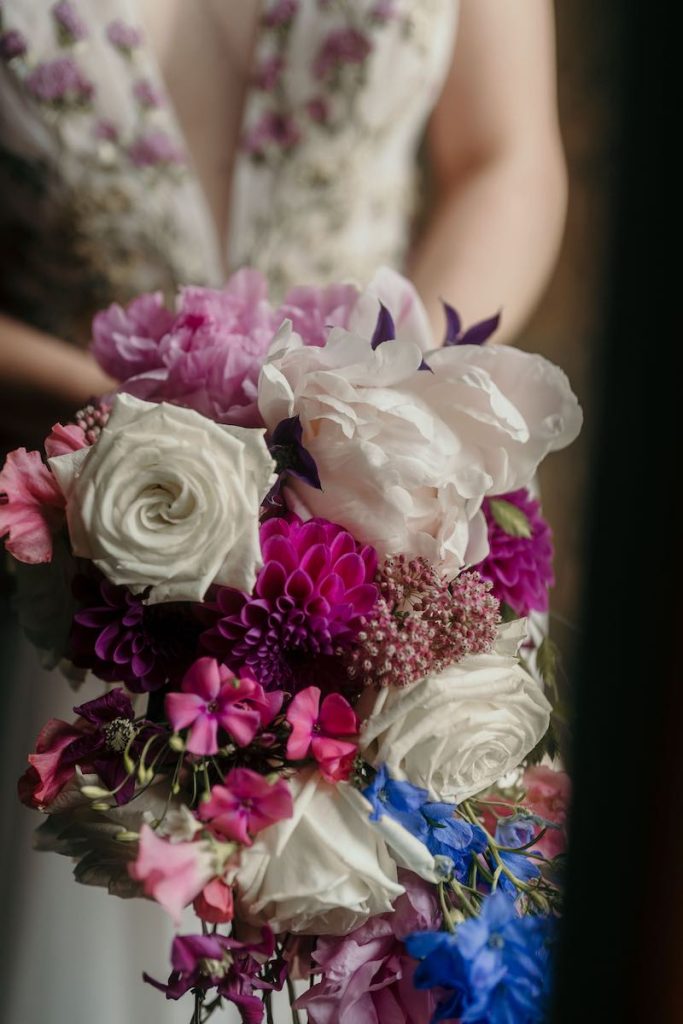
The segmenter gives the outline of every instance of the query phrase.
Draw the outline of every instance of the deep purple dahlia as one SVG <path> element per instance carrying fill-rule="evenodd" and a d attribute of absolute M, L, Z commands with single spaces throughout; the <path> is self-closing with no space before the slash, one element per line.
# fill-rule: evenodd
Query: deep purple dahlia
<path fill-rule="evenodd" d="M 267 689 L 278 687 L 295 689 L 324 675 L 321 662 L 353 643 L 364 616 L 374 608 L 380 592 L 373 582 L 377 567 L 377 556 L 373 547 L 360 545 L 344 528 L 323 519 L 313 519 L 305 523 L 295 517 L 291 519 L 271 519 L 262 524 L 260 534 L 264 565 L 260 572 L 252 595 L 229 588 L 219 588 L 211 612 L 216 621 L 202 637 L 204 647 L 236 672 L 245 670 Z"/>
<path fill-rule="evenodd" d="M 503 528 L 497 518 L 488 499 L 483 502 L 483 511 L 488 524 L 489 554 L 476 568 L 482 576 L 492 582 L 494 595 L 521 616 L 533 611 L 545 612 L 548 608 L 548 589 L 554 585 L 552 531 L 542 516 L 540 503 L 532 497 L 527 489 L 523 488 L 497 497 L 494 501 L 502 501 L 520 510 L 528 525 L 531 536 L 526 537 L 512 534 Z"/>
<path fill-rule="evenodd" d="M 200 626 L 190 605 L 179 603 L 144 605 L 143 595 L 133 595 L 127 587 L 114 585 L 104 577 L 96 579 L 79 575 L 74 582 L 74 591 L 81 608 L 74 616 L 70 640 L 70 657 L 76 666 L 90 669 L 104 681 L 125 683 L 132 692 L 149 692 L 180 680 L 196 655 Z"/>

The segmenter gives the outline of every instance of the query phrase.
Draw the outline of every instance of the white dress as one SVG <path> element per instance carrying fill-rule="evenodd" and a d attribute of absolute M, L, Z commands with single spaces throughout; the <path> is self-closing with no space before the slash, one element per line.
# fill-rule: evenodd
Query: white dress
<path fill-rule="evenodd" d="M 219 284 L 223 261 L 205 198 L 185 154 L 181 132 L 169 104 L 160 102 L 164 84 L 152 53 L 134 31 L 141 22 L 134 0 L 71 0 L 82 22 L 77 32 L 55 22 L 51 0 L 3 0 L 1 32 L 18 32 L 27 49 L 0 67 L 0 233 L 15 244 L 1 260 L 0 309 L 62 337 L 83 342 L 93 312 L 114 300 L 124 301 L 140 291 L 194 281 Z M 263 269 L 276 295 L 294 284 L 344 280 L 366 281 L 380 263 L 402 267 L 418 199 L 417 152 L 427 118 L 438 96 L 453 51 L 458 0 L 264 0 L 253 59 L 254 76 L 244 104 L 242 142 L 234 165 L 228 250 L 231 267 L 248 264 Z M 58 674 L 41 670 L 35 652 L 15 643 L 16 663 L 2 699 L 2 847 L 8 863 L 1 876 L 5 952 L 0 1000 L 0 1021 L 24 1024 L 188 1024 L 192 1001 L 174 1004 L 141 982 L 142 969 L 165 981 L 172 930 L 163 911 L 149 902 L 120 900 L 73 882 L 67 859 L 32 852 L 30 835 L 38 817 L 16 803 L 14 781 L 41 725 L 50 717 L 70 718 L 71 707 L 94 694 L 73 694 Z M 238 1019 L 223 1012 L 221 1021 Z"/>

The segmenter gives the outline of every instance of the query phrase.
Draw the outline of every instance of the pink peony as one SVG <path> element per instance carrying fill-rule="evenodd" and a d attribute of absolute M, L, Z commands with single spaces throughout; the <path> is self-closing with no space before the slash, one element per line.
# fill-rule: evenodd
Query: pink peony
<path fill-rule="evenodd" d="M 291 817 L 293 813 L 293 803 L 291 793 L 285 780 L 280 778 L 272 782 L 258 773 L 246 768 L 234 768 L 227 774 L 224 785 L 216 785 L 212 788 L 210 799 L 200 805 L 198 813 L 201 820 L 209 822 L 210 828 L 219 836 L 248 845 L 252 844 L 251 836 L 277 821 Z"/>
<path fill-rule="evenodd" d="M 324 346 L 330 326 L 348 327 L 351 314 L 356 305 L 359 295 L 358 289 L 354 285 L 332 284 L 326 287 L 305 286 L 295 287 L 288 292 L 279 311 L 283 319 L 291 319 L 294 329 L 301 337 L 305 345 Z"/>
<path fill-rule="evenodd" d="M 159 342 L 172 326 L 175 316 L 165 308 L 162 294 L 157 292 L 142 295 L 132 301 L 125 309 L 116 303 L 95 315 L 93 322 L 93 339 L 91 349 L 93 355 L 103 369 L 117 380 L 124 381 L 139 374 L 159 369 L 163 364 L 159 348 Z"/>
<path fill-rule="evenodd" d="M 63 524 L 65 499 L 56 480 L 37 452 L 20 448 L 8 454 L 0 476 L 0 538 L 7 536 L 5 543 L 6 549 L 19 561 L 30 564 L 51 562 L 53 549 L 52 534 Z"/>
<path fill-rule="evenodd" d="M 546 858 L 551 859 L 565 852 L 567 840 L 566 823 L 571 793 L 571 784 L 569 775 L 565 772 L 557 771 L 543 765 L 526 768 L 523 781 L 527 791 L 525 803 L 533 812 L 544 818 L 561 826 L 558 830 L 549 828 L 534 848 L 540 851 Z"/>
<path fill-rule="evenodd" d="M 329 694 L 321 703 L 321 690 L 314 685 L 299 692 L 290 703 L 286 717 L 292 729 L 287 745 L 287 757 L 292 760 L 303 760 L 311 753 L 318 763 L 322 776 L 329 782 L 343 781 L 349 778 L 357 748 L 356 738 L 359 727 L 359 720 L 347 700 L 338 693 Z"/>
<path fill-rule="evenodd" d="M 147 824 L 141 826 L 138 854 L 135 861 L 129 865 L 129 872 L 132 878 L 142 883 L 145 894 L 159 902 L 178 924 L 182 909 L 194 900 L 202 891 L 215 874 L 214 858 L 208 845 L 200 842 L 189 842 L 173 843 L 160 837 Z"/>
<path fill-rule="evenodd" d="M 259 728 L 268 724 L 279 711 L 282 701 L 282 691 L 275 691 L 266 695 L 262 687 L 252 679 L 246 677 L 238 679 L 226 668 L 210 657 L 201 657 L 185 673 L 181 686 L 182 692 L 168 692 L 165 701 L 165 710 L 173 729 L 177 731 L 190 727 L 186 748 L 189 752 L 199 755 L 214 755 L 219 749 L 218 733 L 221 728 L 234 743 L 241 747 L 250 744 Z"/>
<path fill-rule="evenodd" d="M 433 888 L 409 872 L 402 872 L 399 879 L 407 891 L 397 899 L 393 912 L 374 917 L 347 935 L 340 937 L 319 937 L 313 957 L 316 973 L 321 970 L 323 979 L 297 1000 L 296 1007 L 306 1010 L 310 1024 L 413 1024 L 429 1024 L 436 1006 L 434 997 L 430 991 L 417 990 L 411 981 L 417 963 L 407 953 L 402 940 L 410 933 L 439 928 L 440 920 Z"/>

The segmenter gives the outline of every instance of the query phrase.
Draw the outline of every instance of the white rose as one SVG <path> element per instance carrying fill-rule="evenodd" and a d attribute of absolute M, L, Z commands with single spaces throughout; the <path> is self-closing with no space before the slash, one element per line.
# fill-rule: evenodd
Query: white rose
<path fill-rule="evenodd" d="M 374 766 L 386 764 L 393 777 L 428 789 L 433 799 L 457 803 L 483 790 L 519 764 L 548 729 L 551 708 L 540 687 L 518 662 L 516 652 L 524 634 L 523 619 L 500 628 L 498 640 L 493 653 L 471 655 L 436 675 L 404 688 L 387 687 L 380 692 L 361 733 L 361 751 Z"/>
<path fill-rule="evenodd" d="M 564 374 L 541 357 L 505 347 L 454 346 L 426 356 L 433 372 L 419 369 L 423 358 L 420 339 L 387 341 L 372 351 L 368 338 L 334 327 L 324 348 L 306 347 L 286 323 L 276 337 L 259 379 L 259 408 L 269 429 L 284 418 L 298 414 L 303 428 L 303 443 L 317 463 L 323 490 L 315 490 L 299 480 L 291 480 L 292 502 L 299 513 L 326 517 L 343 525 L 361 541 L 374 545 L 381 555 L 398 552 L 430 559 L 452 578 L 464 565 L 480 561 L 488 551 L 486 523 L 480 510 L 483 498 L 528 485 L 543 456 L 572 442 L 580 427 L 581 411 Z"/>
<path fill-rule="evenodd" d="M 276 932 L 289 931 L 306 934 L 346 934 L 364 922 L 368 917 L 389 911 L 404 888 L 397 882 L 397 868 L 378 830 L 370 827 L 368 802 L 348 784 L 331 785 L 323 780 L 318 771 L 305 771 L 290 781 L 294 803 L 294 817 L 275 824 L 261 832 L 252 847 L 244 849 L 236 878 L 241 914 L 252 924 L 268 922 Z"/>
<path fill-rule="evenodd" d="M 250 591 L 261 563 L 258 527 L 260 503 L 272 483 L 274 465 L 264 441 L 264 431 L 217 424 L 194 411 L 166 404 L 149 403 L 124 394 L 116 397 L 109 421 L 94 446 L 48 460 L 67 500 L 67 518 L 74 554 L 93 560 L 109 579 L 138 593 L 151 585 L 150 603 L 181 600 L 201 600 L 212 581 Z"/>

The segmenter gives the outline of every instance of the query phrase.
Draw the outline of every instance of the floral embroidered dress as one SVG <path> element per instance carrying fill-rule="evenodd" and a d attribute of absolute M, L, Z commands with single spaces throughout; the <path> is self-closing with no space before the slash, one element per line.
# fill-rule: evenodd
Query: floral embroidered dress
<path fill-rule="evenodd" d="M 364 283 L 380 263 L 402 266 L 417 203 L 417 150 L 429 114 L 440 91 L 453 48 L 458 0 L 263 0 L 233 174 L 227 250 L 212 219 L 155 58 L 144 37 L 140 10 L 133 0 L 0 0 L 0 311 L 78 344 L 87 343 L 93 312 L 113 301 L 125 301 L 141 290 L 173 291 L 178 283 L 219 283 L 227 271 L 248 263 L 263 270 L 276 294 L 295 284 L 351 279 Z M 3 1007 L 10 1019 L 32 1024 L 70 1020 L 74 1024 L 120 1024 L 122 1020 L 186 1024 L 187 1008 L 164 1003 L 135 976 L 140 964 L 161 975 L 171 936 L 155 908 L 113 900 L 70 881 L 68 863 L 29 854 L 30 833 L 11 792 L 2 794 L 2 823 L 8 823 L 6 890 L 1 899 L 15 956 L 4 959 Z M 9 766 L 3 779 L 22 770 L 12 751 L 24 751 L 47 713 L 69 718 L 70 706 L 88 697 L 71 698 L 58 680 L 49 709 L 40 706 L 36 694 L 50 692 L 34 665 L 7 681 L 2 753 Z M 61 691 L 65 706 L 54 705 Z"/>

